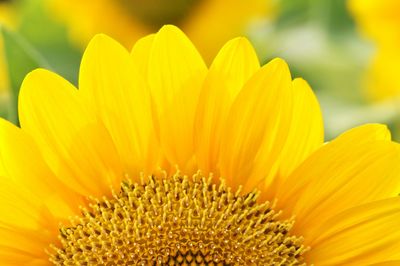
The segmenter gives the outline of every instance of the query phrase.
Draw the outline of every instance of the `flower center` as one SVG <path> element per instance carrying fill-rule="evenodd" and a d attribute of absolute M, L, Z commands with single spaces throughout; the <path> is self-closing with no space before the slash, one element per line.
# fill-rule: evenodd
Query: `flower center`
<path fill-rule="evenodd" d="M 60 228 L 61 246 L 57 247 L 53 245 L 49 260 L 56 265 L 96 265 L 100 264 L 113 265 L 240 265 L 305 265 L 303 255 L 308 250 L 302 244 L 302 238 L 288 234 L 294 221 L 279 219 L 280 213 L 274 210 L 274 204 L 267 202 L 261 204 L 256 202 L 259 193 L 255 191 L 244 195 L 239 190 L 234 192 L 222 181 L 218 184 L 213 184 L 209 178 L 197 174 L 190 178 L 176 174 L 171 177 L 151 177 L 145 182 L 143 178 L 140 185 L 128 180 L 122 183 L 120 192 L 110 199 L 94 200 L 89 209 L 83 209 L 82 217 L 71 221 L 73 226 Z"/>
<path fill-rule="evenodd" d="M 156 28 L 158 28 L 166 24 L 178 24 L 188 13 L 192 7 L 196 5 L 199 0 L 171 0 L 167 1 L 163 0 L 119 0 L 121 6 L 128 11 L 131 15 L 140 20 L 147 25 Z"/>

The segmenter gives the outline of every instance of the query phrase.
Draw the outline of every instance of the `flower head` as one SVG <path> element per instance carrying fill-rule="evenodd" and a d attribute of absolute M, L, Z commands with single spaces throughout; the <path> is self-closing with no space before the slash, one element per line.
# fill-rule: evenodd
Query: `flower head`
<path fill-rule="evenodd" d="M 176 24 L 185 31 L 201 52 L 207 62 L 211 62 L 221 46 L 229 39 L 247 32 L 253 22 L 270 16 L 274 7 L 272 0 L 250 0 L 246 1 L 236 0 L 171 0 L 167 1 L 159 0 L 149 0 L 145 1 L 135 0 L 87 0 L 83 1 L 77 0 L 47 0 L 59 16 L 66 24 L 74 40 L 84 48 L 88 42 L 95 34 L 105 33 L 119 41 L 126 47 L 131 47 L 133 43 L 141 37 L 156 30 L 165 24 Z"/>
<path fill-rule="evenodd" d="M 2 37 L 0 37 L 0 97 L 4 97 L 4 94 L 8 93 L 9 85 L 8 75 L 7 70 L 7 65 L 5 57 L 4 46 Z M 4 26 L 9 27 L 15 27 L 16 21 L 16 14 L 14 6 L 10 3 L 8 2 L 2 3 L 0 3 L 0 24 L 1 24 L 3 28 Z"/>
<path fill-rule="evenodd" d="M 253 49 L 245 38 L 237 38 L 230 41 L 222 48 L 209 69 L 187 37 L 175 26 L 164 26 L 159 32 L 139 40 L 130 53 L 109 37 L 99 34 L 90 43 L 83 57 L 79 81 L 79 90 L 56 74 L 40 69 L 29 74 L 23 83 L 19 100 L 21 129 L 0 120 L 1 192 L 0 232 L 1 236 L 0 260 L 8 265 L 53 263 L 57 265 L 130 264 L 169 264 L 306 265 L 365 265 L 400 260 L 400 229 L 399 167 L 400 152 L 399 145 L 390 141 L 390 133 L 382 125 L 366 125 L 350 130 L 329 143 L 323 145 L 323 126 L 318 102 L 306 82 L 301 79 L 292 80 L 288 67 L 282 59 L 276 59 L 261 67 Z"/>
<path fill-rule="evenodd" d="M 365 85 L 369 98 L 375 100 L 383 100 L 395 97 L 400 97 L 400 83 L 396 75 L 400 70 L 399 57 L 400 59 L 400 53 L 398 48 L 400 44 L 400 2 L 396 0 L 351 0 L 349 3 L 349 8 L 353 14 L 363 34 L 373 41 L 377 49 L 366 77 Z"/>

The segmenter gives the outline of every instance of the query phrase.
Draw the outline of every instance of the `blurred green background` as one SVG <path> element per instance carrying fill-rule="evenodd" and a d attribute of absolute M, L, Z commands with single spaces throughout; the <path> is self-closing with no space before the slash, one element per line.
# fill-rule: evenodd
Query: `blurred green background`
<path fill-rule="evenodd" d="M 275 2 L 274 15 L 260 22 L 255 26 L 248 29 L 248 35 L 256 47 L 262 62 L 266 62 L 275 57 L 282 57 L 288 62 L 294 77 L 302 77 L 308 81 L 316 93 L 323 109 L 327 139 L 331 139 L 347 129 L 359 124 L 376 122 L 388 124 L 392 131 L 395 139 L 400 140 L 400 104 L 395 98 L 377 102 L 369 101 L 365 95 L 363 79 L 375 50 L 374 44 L 361 36 L 348 10 L 344 0 L 282 0 Z M 18 90 L 25 75 L 34 68 L 43 67 L 55 71 L 76 85 L 82 50 L 69 39 L 67 29 L 40 0 L 22 1 L 1 1 L 2 5 L 7 2 L 12 5 L 15 18 L 14 26 L 2 28 L 4 55 L 9 77 L 9 89 L 2 92 L 0 99 L 0 115 L 18 124 L 16 109 Z"/>

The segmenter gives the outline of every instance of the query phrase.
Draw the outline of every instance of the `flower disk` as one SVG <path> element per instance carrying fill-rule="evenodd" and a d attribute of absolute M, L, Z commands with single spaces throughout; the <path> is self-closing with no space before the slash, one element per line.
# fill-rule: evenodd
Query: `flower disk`
<path fill-rule="evenodd" d="M 83 216 L 71 222 L 75 226 L 60 228 L 61 249 L 54 246 L 50 261 L 57 265 L 91 265 L 95 264 L 118 265 L 138 264 L 143 265 L 155 264 L 168 265 L 303 265 L 303 255 L 307 250 L 302 244 L 302 239 L 288 233 L 294 221 L 279 219 L 280 213 L 273 209 L 273 204 L 269 202 L 261 204 L 256 202 L 258 195 L 257 190 L 242 196 L 239 190 L 233 193 L 223 180 L 218 184 L 212 184 L 211 179 L 197 174 L 190 178 L 176 173 L 172 178 L 160 177 L 151 177 L 145 182 L 143 177 L 141 184 L 135 184 L 129 181 L 122 183 L 120 193 L 111 199 L 94 200 L 89 210 L 83 210 Z"/>

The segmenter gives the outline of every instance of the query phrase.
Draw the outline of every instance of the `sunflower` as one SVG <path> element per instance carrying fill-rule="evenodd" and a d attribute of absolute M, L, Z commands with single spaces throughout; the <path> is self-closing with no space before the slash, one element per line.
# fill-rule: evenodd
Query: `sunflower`
<path fill-rule="evenodd" d="M 14 7 L 11 3 L 7 2 L 0 2 L 0 24 L 3 28 L 4 26 L 9 27 L 15 27 L 16 21 L 16 19 Z M 5 94 L 8 90 L 9 88 L 9 82 L 8 77 L 7 66 L 5 57 L 3 39 L 1 35 L 0 37 L 0 93 L 1 95 Z"/>
<path fill-rule="evenodd" d="M 349 8 L 357 22 L 363 34 L 373 41 L 376 47 L 377 52 L 372 60 L 368 73 L 366 75 L 366 88 L 369 97 L 374 100 L 382 100 L 394 97 L 400 97 L 400 83 L 396 75 L 400 70 L 400 65 L 399 61 L 400 55 L 399 49 L 400 45 L 400 2 L 396 0 L 351 0 L 349 3 Z"/>
<path fill-rule="evenodd" d="M 142 1 L 138 0 L 46 0 L 62 22 L 65 22 L 75 42 L 85 47 L 90 39 L 97 33 L 105 33 L 119 41 L 126 47 L 130 48 L 137 39 L 146 34 L 153 32 L 165 24 L 178 24 L 188 35 L 209 62 L 214 57 L 220 47 L 229 39 L 246 32 L 253 23 L 270 15 L 274 7 L 272 0 L 251 0 L 247 1 L 237 0 L 173 0 L 169 1 L 159 0 Z"/>
<path fill-rule="evenodd" d="M 164 26 L 156 33 L 140 39 L 129 54 L 119 43 L 104 35 L 98 35 L 89 43 L 82 60 L 78 89 L 59 76 L 42 68 L 27 75 L 22 85 L 19 101 L 20 128 L 0 119 L 1 164 L 0 259 L 3 265 L 132 265 L 307 265 L 396 265 L 400 262 L 400 223 L 399 172 L 400 146 L 390 140 L 390 134 L 385 126 L 373 124 L 358 127 L 323 145 L 323 126 L 319 105 L 309 86 L 303 79 L 292 79 L 287 65 L 282 59 L 275 59 L 261 67 L 250 43 L 244 38 L 236 38 L 224 45 L 208 69 L 189 39 L 175 26 Z"/>
<path fill-rule="evenodd" d="M 398 78 L 398 74 L 400 70 L 400 52 L 398 48 L 385 46 L 386 47 L 379 47 L 377 52 L 373 57 L 365 78 L 364 85 L 368 97 L 376 101 L 392 99 L 398 99 L 400 102 L 400 81 Z"/>
<path fill-rule="evenodd" d="M 399 15 L 400 7 L 400 2 L 396 0 L 349 0 L 349 8 L 350 10 L 361 27 L 361 29 L 365 35 L 370 37 L 380 44 L 396 43 L 400 43 L 400 29 L 399 31 L 400 19 Z"/>

